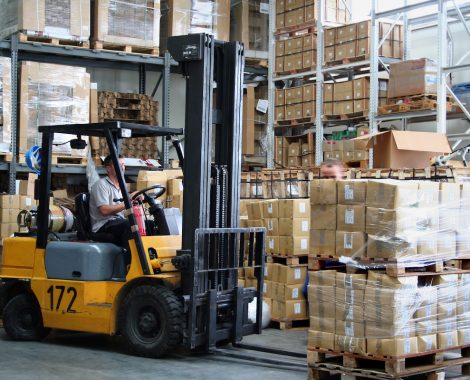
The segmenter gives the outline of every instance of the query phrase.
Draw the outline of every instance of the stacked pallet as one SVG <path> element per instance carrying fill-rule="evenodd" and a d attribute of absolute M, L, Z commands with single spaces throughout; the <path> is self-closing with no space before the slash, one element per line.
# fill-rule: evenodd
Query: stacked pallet
<path fill-rule="evenodd" d="M 288 36 L 276 41 L 275 50 L 275 72 L 278 74 L 285 74 L 312 70 L 316 64 L 316 34 L 311 32 L 312 28 L 308 28 L 306 32 L 291 32 Z"/>
<path fill-rule="evenodd" d="M 368 141 L 366 140 L 357 140 L 353 139 L 349 140 L 328 140 L 323 142 L 324 160 L 332 159 L 344 162 L 346 164 L 350 164 L 354 162 L 358 162 L 364 167 L 366 167 L 368 159 L 368 151 L 366 148 Z"/>
<path fill-rule="evenodd" d="M 117 121 L 122 121 L 156 126 L 158 122 L 158 110 L 159 104 L 149 96 L 140 94 L 129 93 L 109 92 L 104 91 L 98 93 L 98 101 L 97 108 L 98 122 Z M 157 155 L 157 143 L 156 138 L 148 137 L 142 138 L 124 139 L 121 148 L 121 154 L 126 157 L 145 158 L 155 158 Z M 106 156 L 109 152 L 107 144 L 104 138 L 93 141 L 93 155 Z"/>
<path fill-rule="evenodd" d="M 385 180 L 370 181 L 360 180 L 350 181 L 314 180 L 310 187 L 312 204 L 311 258 L 309 280 L 309 308 L 311 316 L 308 349 L 313 378 L 319 378 L 319 370 L 327 352 L 339 358 L 338 363 L 347 374 L 362 368 L 367 371 L 372 364 L 382 363 L 385 373 L 390 376 L 412 374 L 414 367 L 408 362 L 408 358 L 429 356 L 433 363 L 442 366 L 456 364 L 443 364 L 442 352 L 458 348 L 465 357 L 459 364 L 470 362 L 466 348 L 470 346 L 470 274 L 467 270 L 469 257 L 468 188 L 467 184 Z M 443 268 L 447 259 L 461 262 L 450 271 Z M 330 270 L 325 267 L 326 260 L 338 262 Z"/>
<path fill-rule="evenodd" d="M 357 61 L 369 59 L 370 53 L 371 29 L 371 22 L 370 20 L 325 30 L 324 36 L 324 43 L 325 47 L 324 54 L 324 58 L 325 64 L 332 66 Z M 387 37 L 379 49 L 379 56 L 389 58 L 403 59 L 403 25 L 393 24 L 382 21 L 378 22 L 379 34 L 379 40 L 386 36 Z"/>
<path fill-rule="evenodd" d="M 283 89 L 277 89 L 275 101 L 276 111 L 275 115 L 279 125 L 305 124 L 313 121 L 315 113 L 316 86 L 313 84 L 305 84 L 300 86 Z"/>

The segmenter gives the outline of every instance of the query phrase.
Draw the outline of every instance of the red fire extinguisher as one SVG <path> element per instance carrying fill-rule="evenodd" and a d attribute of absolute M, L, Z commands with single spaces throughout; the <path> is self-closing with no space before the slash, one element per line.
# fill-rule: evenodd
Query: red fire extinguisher
<path fill-rule="evenodd" d="M 138 203 L 134 203 L 133 207 L 133 211 L 139 231 L 140 235 L 142 236 L 146 236 L 146 229 L 145 225 L 144 214 L 142 206 Z"/>

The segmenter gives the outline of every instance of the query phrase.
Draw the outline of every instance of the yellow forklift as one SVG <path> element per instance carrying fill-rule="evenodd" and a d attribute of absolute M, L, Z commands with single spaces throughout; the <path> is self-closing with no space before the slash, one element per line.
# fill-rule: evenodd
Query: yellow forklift
<path fill-rule="evenodd" d="M 9 337 L 15 340 L 40 340 L 46 337 L 51 328 L 122 336 L 130 352 L 147 357 L 161 357 L 181 345 L 193 349 L 213 349 L 218 343 L 239 342 L 243 336 L 261 332 L 261 323 L 265 230 L 261 228 L 239 228 L 239 187 L 240 179 L 242 94 L 244 56 L 243 45 L 237 42 L 219 42 L 206 33 L 168 38 L 169 49 L 187 83 L 184 156 L 176 137 L 182 130 L 119 122 L 72 125 L 43 126 L 38 129 L 42 134 L 41 160 L 38 191 L 37 229 L 5 239 L 0 275 L 1 281 L 0 304 L 4 327 Z M 129 242 L 131 261 L 130 266 L 125 265 L 123 248 L 113 243 L 113 236 L 91 232 L 87 193 L 76 197 L 78 233 L 72 236 L 50 231 L 49 208 L 52 145 L 55 133 L 72 134 L 71 146 L 82 150 L 86 145 L 83 136 L 106 138 L 125 206 L 125 215 L 130 223 L 132 238 Z M 167 214 L 155 200 L 166 190 L 160 185 L 141 191 L 150 213 L 150 236 L 141 236 L 119 161 L 119 149 L 121 138 L 160 137 L 173 141 L 183 164 L 184 182 L 184 211 L 182 219 L 182 235 L 177 235 Z M 250 267 L 258 280 L 256 288 L 238 287 L 239 272 Z M 257 306 L 256 318 L 248 319 L 248 306 L 255 298 Z"/>

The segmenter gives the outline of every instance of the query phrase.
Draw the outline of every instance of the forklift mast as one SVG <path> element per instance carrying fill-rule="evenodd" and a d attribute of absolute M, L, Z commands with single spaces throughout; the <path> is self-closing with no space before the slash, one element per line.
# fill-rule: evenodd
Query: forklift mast
<path fill-rule="evenodd" d="M 244 48 L 241 42 L 217 42 L 212 35 L 204 34 L 168 37 L 168 48 L 172 56 L 180 65 L 181 72 L 186 79 L 185 139 L 183 172 L 184 176 L 184 204 L 182 240 L 182 249 L 178 254 L 191 256 L 191 267 L 182 273 L 182 292 L 187 302 L 188 318 L 184 334 L 184 343 L 191 348 L 203 345 L 210 349 L 220 340 L 239 341 L 243 335 L 261 332 L 261 319 L 264 260 L 264 229 L 239 229 L 242 114 L 244 61 Z M 258 278 L 257 289 L 238 287 L 238 269 L 243 267 L 246 259 Z M 250 324 L 246 319 L 248 302 L 257 296 L 257 320 Z"/>

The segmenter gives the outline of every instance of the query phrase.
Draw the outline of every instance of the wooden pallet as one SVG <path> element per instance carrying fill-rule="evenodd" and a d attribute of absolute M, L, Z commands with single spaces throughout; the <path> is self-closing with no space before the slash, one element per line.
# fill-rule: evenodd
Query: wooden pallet
<path fill-rule="evenodd" d="M 70 156 L 53 154 L 52 157 L 52 163 L 53 165 L 58 164 L 65 164 L 82 165 L 86 165 L 87 161 L 87 158 L 83 157 L 75 156 Z"/>
<path fill-rule="evenodd" d="M 379 107 L 378 114 L 380 115 L 398 113 L 403 113 L 416 111 L 433 110 L 437 109 L 437 101 L 430 99 L 425 99 L 423 100 L 418 100 L 405 103 L 401 103 L 384 105 Z M 450 102 L 446 102 L 446 111 L 451 112 L 454 105 Z"/>
<path fill-rule="evenodd" d="M 314 21 L 310 21 L 305 23 L 293 26 L 285 27 L 276 29 L 275 34 L 276 36 L 283 35 L 287 35 L 291 37 L 297 37 L 301 36 L 305 34 L 312 34 L 316 33 L 316 28 L 315 23 Z"/>
<path fill-rule="evenodd" d="M 309 327 L 309 319 L 302 319 L 290 320 L 284 319 L 272 318 L 271 320 L 270 327 L 282 330 L 303 330 Z"/>
<path fill-rule="evenodd" d="M 72 46 L 85 48 L 89 48 L 89 41 L 72 40 L 56 38 L 52 38 L 44 36 L 37 34 L 32 35 L 25 32 L 21 32 L 18 34 L 19 42 L 32 42 L 30 43 L 36 42 L 60 46 Z"/>
<path fill-rule="evenodd" d="M 388 98 L 388 104 L 395 104 L 399 102 L 407 103 L 419 100 L 437 100 L 437 95 L 435 94 L 419 94 L 417 95 L 412 95 L 404 97 L 400 97 Z M 452 98 L 450 95 L 446 95 L 446 100 L 451 102 Z"/>
<path fill-rule="evenodd" d="M 276 263 L 284 265 L 291 266 L 307 265 L 308 263 L 308 255 L 291 256 L 273 255 L 268 255 L 265 260 L 269 263 Z"/>
<path fill-rule="evenodd" d="M 10 162 L 12 159 L 12 153 L 10 152 L 0 152 L 0 161 L 5 162 Z"/>
<path fill-rule="evenodd" d="M 316 66 L 312 66 L 310 67 L 285 71 L 277 71 L 275 72 L 277 76 L 281 76 L 295 74 L 301 74 L 307 72 L 312 71 L 316 69 Z"/>
<path fill-rule="evenodd" d="M 368 109 L 364 111 L 356 112 L 344 114 L 328 115 L 324 115 L 321 117 L 325 120 L 330 121 L 336 121 L 357 120 L 364 120 L 368 118 L 369 113 Z"/>
<path fill-rule="evenodd" d="M 414 375 L 432 373 L 436 374 L 442 372 L 444 368 L 462 365 L 462 372 L 465 376 L 470 374 L 470 346 L 466 345 L 442 350 L 436 350 L 422 353 L 405 355 L 396 357 L 367 355 L 362 355 L 344 352 L 340 352 L 314 347 L 308 347 L 307 356 L 308 367 L 319 370 L 337 371 L 359 377 L 363 376 L 368 378 L 379 379 L 401 379 Z M 461 358 L 451 358 L 445 354 L 451 352 L 460 353 Z M 313 379 L 324 379 L 321 377 L 313 377 Z"/>
<path fill-rule="evenodd" d="M 383 179 L 387 178 L 405 180 L 419 179 L 426 180 L 424 179 L 433 180 L 453 180 L 455 176 L 454 175 L 455 169 L 445 166 L 441 167 L 432 167 L 416 169 L 362 169 L 355 171 L 354 176 L 355 179 Z"/>
<path fill-rule="evenodd" d="M 92 41 L 91 45 L 92 49 L 101 50 L 122 51 L 120 52 L 139 54 L 143 54 L 155 56 L 159 56 L 159 48 L 150 48 L 121 44 L 110 43 L 99 41 Z"/>
<path fill-rule="evenodd" d="M 276 127 L 291 127 L 300 126 L 308 124 L 314 124 L 315 122 L 315 117 L 308 117 L 306 118 L 302 118 L 286 120 L 280 120 L 276 121 L 275 126 Z"/>
<path fill-rule="evenodd" d="M 431 263 L 427 263 L 418 266 L 413 262 L 401 262 L 397 259 L 369 258 L 358 260 L 356 265 L 352 264 L 344 264 L 339 261 L 339 257 L 333 256 L 313 255 L 309 255 L 308 260 L 308 269 L 312 271 L 331 269 L 345 270 L 349 273 L 361 273 L 369 267 L 375 269 L 380 269 L 385 270 L 386 274 L 392 277 L 425 276 L 432 276 L 440 274 L 459 273 L 466 273 L 470 272 L 470 258 L 464 257 L 452 260 L 454 266 L 458 266 L 458 268 L 445 266 L 443 260 L 437 260 Z"/>
<path fill-rule="evenodd" d="M 368 55 L 360 55 L 362 56 L 352 57 L 348 57 L 338 60 L 337 60 L 326 62 L 326 66 L 330 67 L 335 66 L 353 63 L 363 61 L 369 60 L 370 56 Z M 366 63 L 363 65 L 367 66 L 370 64 Z"/>

